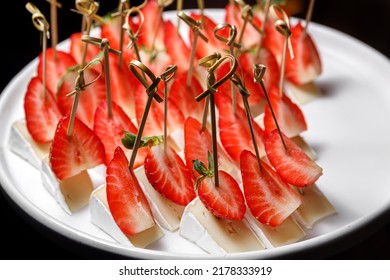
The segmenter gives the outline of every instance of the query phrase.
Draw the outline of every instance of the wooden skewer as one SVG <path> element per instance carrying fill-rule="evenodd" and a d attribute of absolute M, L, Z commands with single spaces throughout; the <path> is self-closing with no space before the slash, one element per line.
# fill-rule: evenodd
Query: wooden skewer
<path fill-rule="evenodd" d="M 46 96 L 47 71 L 47 40 L 50 36 L 49 30 L 50 26 L 45 17 L 35 5 L 29 2 L 25 5 L 25 6 L 28 11 L 32 14 L 32 18 L 33 24 L 38 31 L 42 32 L 42 45 L 43 67 L 42 89 L 42 93 Z"/>
<path fill-rule="evenodd" d="M 306 16 L 304 29 L 303 34 L 304 34 L 303 37 L 305 37 L 307 33 L 308 26 L 311 20 L 314 7 L 315 1 L 316 0 L 310 0 L 308 10 Z"/>
<path fill-rule="evenodd" d="M 72 134 L 73 130 L 74 122 L 76 115 L 79 101 L 82 90 L 83 91 L 89 86 L 96 82 L 101 76 L 102 75 L 102 71 L 100 71 L 97 77 L 93 80 L 87 83 L 85 82 L 84 73 L 86 69 L 92 66 L 97 63 L 101 63 L 100 64 L 103 69 L 103 64 L 101 60 L 97 58 L 91 61 L 82 68 L 83 69 L 78 70 L 78 76 L 76 77 L 75 84 L 75 89 L 65 96 L 70 97 L 74 95 L 75 95 L 75 97 L 73 101 L 69 125 L 67 131 L 67 135 L 69 138 Z"/>
<path fill-rule="evenodd" d="M 133 48 L 135 54 L 138 61 L 142 62 L 139 52 L 137 41 L 143 26 L 144 22 L 144 16 L 142 11 L 137 7 L 132 7 L 134 8 L 129 9 L 127 13 L 126 20 L 122 27 L 127 33 L 130 39 L 130 43 L 127 46 L 128 49 Z M 138 29 L 134 33 L 132 30 L 129 24 L 129 22 L 133 16 L 134 16 L 137 15 L 139 20 L 139 22 Z"/>
<path fill-rule="evenodd" d="M 210 112 L 211 116 L 212 136 L 212 142 L 214 169 L 214 183 L 217 188 L 219 186 L 218 163 L 218 155 L 217 134 L 217 130 L 215 108 L 215 104 L 214 95 L 217 91 L 218 87 L 228 80 L 235 72 L 237 67 L 237 61 L 234 56 L 229 54 L 222 57 L 218 60 L 208 69 L 207 84 L 207 89 L 202 93 L 195 98 L 197 102 L 209 96 L 210 100 Z M 231 67 L 228 73 L 221 79 L 217 81 L 215 77 L 215 72 L 221 64 L 225 62 L 227 59 L 231 60 Z"/>
<path fill-rule="evenodd" d="M 51 24 L 51 44 L 53 51 L 54 59 L 57 59 L 57 52 L 56 48 L 58 43 L 58 25 L 57 8 L 61 8 L 63 6 L 56 0 L 48 0 L 46 1 L 50 3 L 50 12 L 51 20 L 50 18 Z"/>
<path fill-rule="evenodd" d="M 264 9 L 264 17 L 261 29 L 260 36 L 258 44 L 256 51 L 255 57 L 257 58 L 259 57 L 262 45 L 262 42 L 264 38 L 265 34 L 265 30 L 268 19 L 269 11 L 271 0 L 266 0 L 265 6 Z"/>

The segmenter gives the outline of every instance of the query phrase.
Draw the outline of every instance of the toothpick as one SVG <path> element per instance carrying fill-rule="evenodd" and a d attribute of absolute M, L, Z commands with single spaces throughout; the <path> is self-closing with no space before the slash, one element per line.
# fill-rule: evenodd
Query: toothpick
<path fill-rule="evenodd" d="M 201 32 L 202 24 L 200 21 L 192 19 L 192 18 L 185 13 L 181 11 L 178 13 L 178 17 L 182 20 L 192 29 L 194 36 L 191 48 L 191 52 L 190 63 L 188 72 L 187 81 L 186 83 L 187 87 L 191 87 L 192 83 L 192 78 L 194 65 L 194 61 L 196 52 L 196 48 L 198 36 L 206 42 L 208 42 L 208 40 L 206 36 Z"/>
<path fill-rule="evenodd" d="M 255 57 L 257 58 L 259 57 L 262 45 L 262 42 L 265 35 L 265 30 L 268 19 L 269 11 L 271 0 L 266 0 L 265 6 L 264 9 L 264 18 L 262 24 L 259 41 L 258 44 L 256 51 Z"/>
<path fill-rule="evenodd" d="M 84 34 L 89 35 L 91 30 L 93 21 L 96 21 L 102 24 L 104 23 L 103 19 L 96 14 L 98 10 L 99 6 L 99 3 L 95 1 L 91 0 L 76 0 L 76 10 L 72 9 L 71 10 L 80 14 L 85 18 L 85 22 L 86 24 Z M 82 54 L 82 58 L 80 63 L 81 67 L 84 67 L 85 63 L 88 45 L 87 43 L 84 43 L 84 46 Z"/>
<path fill-rule="evenodd" d="M 168 89 L 167 84 L 174 76 L 177 70 L 177 66 L 172 65 L 168 65 L 166 69 L 160 76 L 164 83 L 164 152 L 166 152 L 167 148 L 167 126 L 168 122 L 167 118 L 168 114 Z"/>
<path fill-rule="evenodd" d="M 50 36 L 49 29 L 49 24 L 47 21 L 45 17 L 35 5 L 29 2 L 25 5 L 25 6 L 28 11 L 32 14 L 32 18 L 33 24 L 38 31 L 42 32 L 42 52 L 43 62 L 42 60 L 43 66 L 42 89 L 43 94 L 46 96 L 47 71 L 47 40 Z"/>
<path fill-rule="evenodd" d="M 240 49 L 241 45 L 237 43 L 235 43 L 235 39 L 237 35 L 237 31 L 236 26 L 233 26 L 227 23 L 223 23 L 225 24 L 220 24 L 215 27 L 214 30 L 214 34 L 215 38 L 225 43 L 229 46 L 230 53 L 233 57 L 234 55 L 234 48 Z M 237 106 L 237 101 L 236 92 L 232 81 L 231 80 L 231 84 L 232 102 L 233 114 L 236 114 Z M 226 29 L 229 29 L 229 36 L 226 38 L 218 34 L 218 31 L 228 28 Z"/>
<path fill-rule="evenodd" d="M 103 69 L 103 65 L 101 60 L 99 59 L 95 59 L 91 61 L 78 71 L 78 76 L 76 77 L 75 84 L 75 88 L 73 91 L 66 95 L 66 97 L 70 97 L 74 95 L 75 95 L 75 97 L 73 101 L 69 125 L 67 131 L 67 136 L 69 137 L 72 135 L 74 123 L 76 116 L 78 106 L 81 93 L 83 91 L 89 86 L 93 84 L 95 82 L 101 77 L 102 73 L 102 71 L 100 71 L 97 77 L 93 80 L 87 83 L 85 82 L 84 73 L 86 69 L 92 66 L 96 63 L 100 63 L 100 64 Z"/>
<path fill-rule="evenodd" d="M 218 163 L 218 153 L 217 134 L 217 130 L 215 108 L 215 101 L 214 97 L 219 87 L 225 82 L 233 75 L 236 70 L 237 66 L 237 61 L 234 56 L 230 55 L 226 55 L 218 60 L 208 69 L 207 84 L 207 89 L 202 93 L 195 98 L 197 102 L 201 101 L 205 97 L 209 96 L 210 100 L 211 127 L 212 129 L 212 147 L 213 151 L 214 173 L 214 183 L 217 188 L 219 186 Z M 217 81 L 215 76 L 215 72 L 217 69 L 226 59 L 231 59 L 231 68 L 229 72 L 221 79 Z"/>
<path fill-rule="evenodd" d="M 127 13 L 130 8 L 130 0 L 119 0 L 118 11 L 118 12 L 110 14 L 112 15 L 110 16 L 115 17 L 119 16 L 120 18 L 119 35 L 120 33 L 119 46 L 119 50 L 120 54 L 118 58 L 118 65 L 120 69 L 122 67 L 123 59 L 122 54 L 123 50 L 124 32 L 123 26 L 124 24 Z"/>
<path fill-rule="evenodd" d="M 254 148 L 258 165 L 260 172 L 262 169 L 262 167 L 260 159 L 260 154 L 258 148 L 256 136 L 254 131 L 251 112 L 248 100 L 248 98 L 250 95 L 249 91 L 246 88 L 240 79 L 235 73 L 230 79 L 231 79 L 234 84 L 238 89 L 239 93 L 241 94 L 246 114 L 249 127 Z"/>
<path fill-rule="evenodd" d="M 54 59 L 57 59 L 57 52 L 56 47 L 58 43 L 58 25 L 57 12 L 57 8 L 61 8 L 62 7 L 61 3 L 57 2 L 57 0 L 45 0 L 50 3 L 50 12 L 51 20 L 50 18 L 51 24 L 51 46 L 53 50 Z"/>
<path fill-rule="evenodd" d="M 306 16 L 304 29 L 303 33 L 303 37 L 305 37 L 307 33 L 308 26 L 311 20 L 314 7 L 315 1 L 316 0 L 310 0 L 308 10 Z"/>
<path fill-rule="evenodd" d="M 130 69 L 135 76 L 141 83 L 145 88 L 148 95 L 147 103 L 146 104 L 142 117 L 137 134 L 129 164 L 129 169 L 133 171 L 133 168 L 138 150 L 142 135 L 146 122 L 150 109 L 153 99 L 160 103 L 164 100 L 157 94 L 158 86 L 159 82 L 161 81 L 161 77 L 156 77 L 144 64 L 136 60 L 132 60 L 128 65 Z M 152 82 L 150 85 L 144 76 L 147 75 Z M 143 74 L 138 73 L 137 67 L 143 73 Z"/>
<path fill-rule="evenodd" d="M 104 67 L 106 86 L 106 94 L 108 109 L 108 117 L 111 118 L 112 116 L 112 108 L 111 87 L 110 81 L 109 60 L 109 52 L 114 53 L 114 54 L 119 56 L 120 52 L 116 50 L 110 48 L 109 42 L 108 39 L 104 38 L 100 38 L 92 37 L 88 35 L 82 35 L 81 40 L 84 42 L 97 46 L 103 51 L 104 57 Z"/>
<path fill-rule="evenodd" d="M 280 127 L 279 125 L 275 114 L 266 89 L 264 83 L 263 77 L 265 73 L 267 67 L 261 64 L 254 64 L 253 70 L 254 76 L 254 82 L 260 84 L 264 93 L 272 115 L 274 121 L 278 132 L 284 147 L 287 151 L 287 147 L 283 138 Z"/>
<path fill-rule="evenodd" d="M 281 71 L 279 85 L 279 93 L 282 98 L 283 94 L 285 76 L 285 69 L 286 63 L 287 49 L 289 49 L 290 58 L 293 59 L 294 55 L 292 47 L 290 38 L 292 34 L 288 17 L 286 13 L 281 7 L 276 5 L 272 5 L 270 9 L 271 14 L 275 21 L 275 29 L 285 37 L 281 65 Z"/>
<path fill-rule="evenodd" d="M 235 0 L 235 4 L 236 3 L 240 6 L 241 12 L 241 17 L 244 21 L 244 23 L 240 32 L 239 38 L 238 40 L 238 44 L 242 44 L 243 35 L 244 35 L 247 25 L 249 22 L 260 34 L 261 32 L 261 31 L 253 22 L 254 15 L 253 14 L 252 7 L 244 2 L 243 0 Z"/>
<path fill-rule="evenodd" d="M 135 55 L 138 61 L 142 62 L 139 52 L 137 41 L 143 26 L 144 22 L 144 16 L 142 11 L 138 7 L 134 7 L 130 9 L 129 9 L 126 16 L 126 20 L 122 27 L 126 32 L 130 39 L 130 43 L 127 46 L 128 49 L 133 48 L 134 50 Z M 130 19 L 131 20 L 132 16 L 134 16 L 137 15 L 139 20 L 139 23 L 138 28 L 135 33 L 132 30 L 129 24 Z"/>
<path fill-rule="evenodd" d="M 200 10 L 201 19 L 200 20 L 203 27 L 204 19 L 204 9 L 205 7 L 204 0 L 197 0 L 198 7 Z"/>
<path fill-rule="evenodd" d="M 165 7 L 166 7 L 173 3 L 173 0 L 159 0 L 157 1 L 158 5 L 158 16 L 157 14 L 158 20 L 157 25 L 155 31 L 152 42 L 151 51 L 150 61 L 154 59 L 156 50 L 155 49 L 156 37 L 157 39 L 158 32 L 161 25 L 163 12 Z"/>
<path fill-rule="evenodd" d="M 221 54 L 217 52 L 216 52 L 211 55 L 207 56 L 203 58 L 198 61 L 199 65 L 206 68 L 207 70 L 212 67 L 215 63 L 217 61 L 221 58 Z M 204 107 L 202 121 L 202 123 L 201 132 L 202 130 L 203 132 L 207 125 L 208 112 L 209 108 L 209 100 L 210 100 L 209 96 L 207 96 L 205 102 Z"/>
<path fill-rule="evenodd" d="M 183 0 L 177 0 L 176 10 L 177 14 L 183 10 Z M 178 17 L 177 20 L 177 33 L 179 33 L 181 20 L 180 21 L 180 17 Z"/>

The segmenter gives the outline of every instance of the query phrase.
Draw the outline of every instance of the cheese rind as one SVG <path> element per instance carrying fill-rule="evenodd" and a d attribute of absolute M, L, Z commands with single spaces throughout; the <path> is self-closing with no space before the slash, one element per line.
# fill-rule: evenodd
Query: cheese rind
<path fill-rule="evenodd" d="M 149 201 L 150 206 L 154 216 L 157 222 L 163 227 L 171 231 L 174 231 L 178 229 L 180 224 L 181 218 L 185 207 L 177 204 L 167 198 L 160 193 L 156 191 L 153 187 L 149 182 L 145 174 L 144 168 L 145 167 L 141 166 L 133 171 L 139 181 L 140 185 Z"/>
<path fill-rule="evenodd" d="M 243 252 L 261 250 L 265 248 L 262 242 L 253 232 L 245 220 L 236 221 L 217 218 L 205 208 L 199 198 L 195 198 L 185 209 L 180 225 L 180 235 L 185 238 L 194 243 L 207 252 L 211 254 L 223 254 L 239 252 Z"/>
<path fill-rule="evenodd" d="M 27 129 L 26 122 L 23 118 L 19 120 L 17 120 L 12 124 L 8 144 L 11 151 L 28 162 L 33 166 L 39 170 L 43 159 L 49 154 L 51 142 L 43 143 L 37 143 L 31 136 Z"/>
<path fill-rule="evenodd" d="M 106 185 L 104 184 L 94 190 L 91 194 L 89 203 L 90 215 L 90 219 L 92 223 L 109 235 L 115 240 L 119 243 L 126 246 L 144 248 L 162 238 L 164 234 L 158 224 L 142 232 L 132 236 L 128 236 L 123 233 L 118 226 L 113 218 L 108 205 L 106 193 Z"/>

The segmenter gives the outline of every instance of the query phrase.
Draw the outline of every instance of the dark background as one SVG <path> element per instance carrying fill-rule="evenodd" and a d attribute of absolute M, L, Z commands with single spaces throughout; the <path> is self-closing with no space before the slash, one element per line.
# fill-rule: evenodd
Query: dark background
<path fill-rule="evenodd" d="M 103 259 L 118 258 L 107 253 L 103 253 L 66 239 L 40 225 L 33 222 L 2 193 L 0 197 L 0 213 L 1 217 L 0 240 L 10 247 L 0 246 L 0 259 Z M 390 0 L 356 1 L 317 0 L 313 14 L 313 21 L 339 30 L 359 39 L 390 58 L 390 25 L 388 18 L 390 11 Z M 0 92 L 19 71 L 29 62 L 38 55 L 41 50 L 40 41 L 40 33 L 32 26 L 30 13 L 24 8 L 26 1 L 8 1 L 4 12 L 12 19 L 2 17 L 0 20 L 2 28 L 1 43 L 0 42 L 2 69 L 0 79 Z M 378 222 L 385 227 L 373 228 L 374 233 L 370 233 L 367 238 L 352 237 L 355 245 L 346 249 L 341 242 L 340 250 L 333 250 L 329 254 L 329 259 L 390 259 L 390 224 L 385 221 Z M 80 16 L 69 10 L 74 7 L 74 1 L 62 0 L 63 7 L 59 12 L 59 41 L 66 39 L 72 33 L 80 30 L 81 23 Z M 102 15 L 114 9 L 119 1 L 116 0 L 107 1 L 100 1 L 99 15 Z M 49 5 L 43 0 L 32 1 L 49 20 Z M 206 1 L 206 7 L 223 7 L 228 1 Z M 184 0 L 184 8 L 196 8 L 196 1 Z M 304 13 L 297 13 L 297 17 L 304 17 Z M 133 6 L 141 1 L 131 1 Z M 302 0 L 303 8 L 308 1 Z M 172 4 L 170 9 L 174 9 L 176 4 Z M 388 215 L 379 219 L 388 219 Z M 250 4 L 254 1 L 245 1 Z"/>

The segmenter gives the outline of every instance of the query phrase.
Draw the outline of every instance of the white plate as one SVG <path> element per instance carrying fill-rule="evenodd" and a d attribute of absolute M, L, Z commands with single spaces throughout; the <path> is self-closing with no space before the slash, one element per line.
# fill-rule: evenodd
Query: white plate
<path fill-rule="evenodd" d="M 390 120 L 390 81 L 387 76 L 390 71 L 390 63 L 388 59 L 368 46 L 347 35 L 324 26 L 313 23 L 308 26 L 322 57 L 324 73 L 315 81 L 324 94 L 321 98 L 304 105 L 303 110 L 307 120 L 309 129 L 302 135 L 318 154 L 318 162 L 324 169 L 324 174 L 318 182 L 318 186 L 335 206 L 338 214 L 321 221 L 309 232 L 306 240 L 278 248 L 239 254 L 228 254 L 226 258 L 245 258 L 256 259 L 285 258 L 300 253 L 330 251 L 332 244 L 347 246 L 351 240 L 364 239 L 371 230 L 387 221 L 382 219 L 390 209 L 390 139 L 389 127 L 385 124 Z M 42 186 L 38 171 L 10 151 L 7 145 L 11 125 L 14 121 L 23 117 L 23 97 L 30 78 L 35 74 L 37 63 L 37 58 L 22 70 L 9 84 L 1 95 L 0 104 L 0 173 L 1 185 L 15 203 L 40 223 L 68 238 L 92 247 L 123 256 L 138 258 L 216 258 L 206 254 L 200 249 L 176 234 L 169 233 L 151 249 L 137 249 L 125 248 L 113 241 L 110 237 L 90 223 L 88 208 L 72 216 L 66 214 Z M 222 22 L 223 10 L 207 10 L 208 14 L 218 22 Z M 169 12 L 164 15 L 171 18 L 175 15 Z M 351 239 L 352 234 L 356 239 Z"/>

